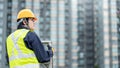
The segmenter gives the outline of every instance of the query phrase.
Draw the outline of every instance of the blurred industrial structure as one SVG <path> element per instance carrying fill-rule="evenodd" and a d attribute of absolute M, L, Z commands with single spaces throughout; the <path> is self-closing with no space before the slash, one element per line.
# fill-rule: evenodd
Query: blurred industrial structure
<path fill-rule="evenodd" d="M 77 24 L 78 29 L 77 27 L 78 33 L 77 32 L 78 36 L 78 40 L 77 38 L 79 48 L 80 48 L 78 52 L 78 68 L 94 68 L 94 55 L 95 57 L 94 48 L 94 3 L 93 5 L 94 1 L 95 0 L 78 0 L 78 13 L 77 11 L 78 19 L 77 18 L 78 26 Z"/>
<path fill-rule="evenodd" d="M 119 55 L 120 47 L 120 18 L 119 14 L 115 14 L 120 10 L 120 1 L 118 0 L 0 0 L 0 67 L 2 68 L 6 68 L 8 67 L 5 56 L 6 54 L 5 41 L 7 36 L 16 29 L 17 25 L 16 20 L 18 11 L 24 8 L 28 8 L 32 10 L 36 15 L 38 19 L 36 26 L 36 31 L 35 31 L 42 41 L 43 40 L 50 40 L 52 41 L 52 45 L 55 49 L 54 60 L 53 64 L 54 68 L 95 68 L 93 67 L 100 68 L 119 68 L 120 66 L 120 53 Z"/>
<path fill-rule="evenodd" d="M 94 0 L 95 8 L 95 15 L 94 13 L 95 19 L 94 18 L 95 22 L 95 44 L 96 48 L 95 46 L 96 50 L 95 48 L 96 56 L 96 66 L 100 68 L 120 68 L 120 62 L 119 58 L 120 56 L 119 52 L 120 48 L 119 49 L 120 45 L 120 36 L 119 38 L 120 32 L 119 34 L 118 28 L 120 28 L 118 25 L 120 22 L 120 20 L 119 22 L 117 16 L 116 12 L 117 14 L 117 8 L 118 10 L 120 1 L 118 0 Z"/>
<path fill-rule="evenodd" d="M 16 29 L 17 26 L 16 19 L 18 11 L 24 8 L 28 8 L 32 10 L 35 13 L 39 20 L 37 24 L 36 25 L 36 30 L 35 32 L 37 33 L 41 40 L 51 40 L 53 45 L 52 45 L 56 50 L 55 54 L 54 55 L 54 68 L 77 68 L 77 49 L 78 51 L 77 42 L 77 7 L 77 0 L 42 0 L 0 0 L 0 22 L 1 20 L 0 38 L 1 42 L 0 47 L 0 58 L 1 56 L 0 62 L 0 66 L 2 66 L 2 68 L 6 68 L 7 64 L 6 65 L 5 54 L 6 51 L 5 46 L 5 41 L 7 36 Z M 75 6 L 72 6 L 73 5 Z"/>

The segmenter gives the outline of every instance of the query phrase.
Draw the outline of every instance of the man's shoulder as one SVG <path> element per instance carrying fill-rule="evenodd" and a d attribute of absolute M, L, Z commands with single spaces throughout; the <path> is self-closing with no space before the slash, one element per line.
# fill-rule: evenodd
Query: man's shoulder
<path fill-rule="evenodd" d="M 29 30 L 28 35 L 36 35 L 36 33 L 32 31 L 30 31 Z"/>
<path fill-rule="evenodd" d="M 38 37 L 36 33 L 32 31 L 29 31 L 26 36 L 26 37 L 33 38 Z"/>

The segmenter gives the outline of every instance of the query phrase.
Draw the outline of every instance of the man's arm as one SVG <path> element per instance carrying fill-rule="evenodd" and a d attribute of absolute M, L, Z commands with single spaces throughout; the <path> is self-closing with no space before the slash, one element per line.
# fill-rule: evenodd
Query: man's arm
<path fill-rule="evenodd" d="M 26 42 L 26 47 L 34 51 L 35 54 L 39 62 L 42 63 L 50 61 L 50 59 L 53 55 L 53 53 L 51 49 L 49 51 L 45 51 L 44 47 L 37 35 L 33 32 L 29 32 L 24 39 L 25 44 Z"/>

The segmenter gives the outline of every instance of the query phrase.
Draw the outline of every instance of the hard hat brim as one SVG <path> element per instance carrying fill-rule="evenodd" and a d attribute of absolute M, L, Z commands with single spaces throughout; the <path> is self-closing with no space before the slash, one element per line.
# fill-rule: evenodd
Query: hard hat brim
<path fill-rule="evenodd" d="M 34 22 L 35 21 L 39 20 L 35 17 L 23 17 L 26 18 L 33 18 Z M 23 18 L 19 18 L 16 20 L 21 19 Z"/>

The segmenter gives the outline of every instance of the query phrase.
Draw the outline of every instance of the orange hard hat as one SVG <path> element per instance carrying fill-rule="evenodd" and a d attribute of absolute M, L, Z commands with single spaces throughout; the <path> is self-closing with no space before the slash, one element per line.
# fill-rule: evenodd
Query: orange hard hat
<path fill-rule="evenodd" d="M 36 21 L 37 19 L 33 13 L 30 9 L 23 9 L 18 13 L 17 20 L 23 18 L 34 18 Z"/>

